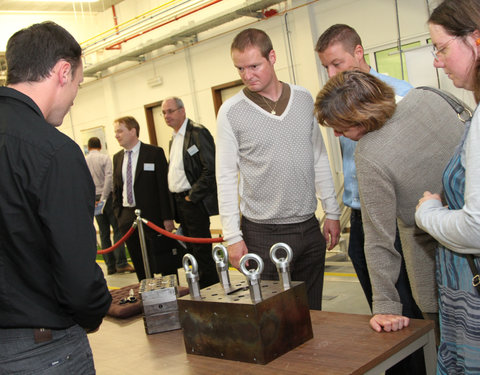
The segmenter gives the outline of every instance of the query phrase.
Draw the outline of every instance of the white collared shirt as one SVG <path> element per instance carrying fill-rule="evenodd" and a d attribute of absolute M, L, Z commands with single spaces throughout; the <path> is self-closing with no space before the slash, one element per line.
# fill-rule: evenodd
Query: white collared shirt
<path fill-rule="evenodd" d="M 188 119 L 187 117 L 177 133 L 173 132 L 173 139 L 170 152 L 170 157 L 168 175 L 168 184 L 170 192 L 175 193 L 183 192 L 191 189 L 191 186 L 186 176 L 184 168 L 183 157 L 183 147 Z"/>
<path fill-rule="evenodd" d="M 130 205 L 127 200 L 127 178 L 126 180 L 127 172 L 128 156 L 125 151 L 124 156 L 122 167 L 122 172 L 123 188 L 122 192 L 123 200 L 123 207 L 135 207 L 136 205 L 135 193 L 133 188 L 135 179 L 135 176 L 141 143 L 140 141 L 130 150 L 124 150 L 127 151 L 132 151 L 131 157 L 132 163 L 132 183 L 133 205 Z"/>

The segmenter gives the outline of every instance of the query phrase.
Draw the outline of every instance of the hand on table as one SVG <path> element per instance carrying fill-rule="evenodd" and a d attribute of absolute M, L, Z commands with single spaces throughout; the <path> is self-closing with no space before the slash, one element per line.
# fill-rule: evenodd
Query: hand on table
<path fill-rule="evenodd" d="M 378 314 L 373 316 L 370 320 L 370 325 L 372 329 L 378 332 L 382 332 L 382 329 L 387 332 L 400 330 L 409 325 L 409 318 L 399 315 Z"/>

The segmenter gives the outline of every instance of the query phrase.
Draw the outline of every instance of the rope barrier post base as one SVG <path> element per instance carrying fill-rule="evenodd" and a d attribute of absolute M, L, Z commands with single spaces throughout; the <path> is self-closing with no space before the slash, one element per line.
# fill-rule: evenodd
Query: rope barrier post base
<path fill-rule="evenodd" d="M 140 216 L 141 214 L 141 210 L 137 209 L 136 208 L 135 213 L 137 217 L 136 220 L 137 226 L 141 249 L 146 278 L 148 279 L 152 278 L 152 277 L 149 264 L 147 248 L 145 238 L 143 226 L 142 219 Z"/>

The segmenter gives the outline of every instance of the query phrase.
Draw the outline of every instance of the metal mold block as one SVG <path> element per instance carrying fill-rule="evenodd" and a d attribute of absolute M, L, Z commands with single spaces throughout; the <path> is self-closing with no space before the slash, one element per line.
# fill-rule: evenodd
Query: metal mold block
<path fill-rule="evenodd" d="M 168 275 L 158 278 L 151 278 L 142 280 L 138 291 L 142 301 L 142 307 L 145 327 L 147 334 L 157 333 L 181 328 L 180 327 L 177 302 L 178 290 L 176 275 Z"/>
<path fill-rule="evenodd" d="M 177 311 L 170 312 L 161 314 L 157 314 L 143 317 L 145 328 L 147 334 L 152 334 L 164 332 L 179 329 L 181 328 L 179 320 L 179 315 Z"/>
<path fill-rule="evenodd" d="M 265 364 L 312 338 L 313 334 L 305 286 L 303 282 L 291 281 L 291 287 L 285 290 L 281 282 L 262 280 L 260 284 L 262 300 L 253 303 L 247 281 L 243 281 L 226 288 L 220 283 L 201 290 L 201 297 L 194 297 L 187 295 L 178 299 L 179 314 L 187 353 L 260 364 Z"/>

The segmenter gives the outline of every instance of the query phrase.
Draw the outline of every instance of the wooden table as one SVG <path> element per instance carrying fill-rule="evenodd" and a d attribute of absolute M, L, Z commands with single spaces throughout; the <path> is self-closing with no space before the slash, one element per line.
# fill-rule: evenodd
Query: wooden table
<path fill-rule="evenodd" d="M 379 374 L 412 352 L 424 346 L 427 374 L 435 374 L 436 364 L 436 348 L 432 321 L 410 320 L 410 326 L 398 332 L 384 333 L 375 333 L 368 325 L 371 316 L 318 311 L 311 311 L 314 338 L 266 365 L 261 365 L 186 354 L 181 330 L 167 332 L 151 335 L 145 333 L 143 320 L 140 316 L 127 320 L 121 320 L 106 318 L 99 331 L 89 336 L 98 375 L 121 374 L 210 375 L 233 374 L 266 374 L 271 375 L 288 374 Z"/>

